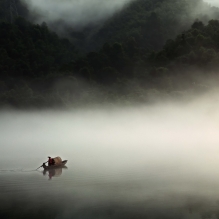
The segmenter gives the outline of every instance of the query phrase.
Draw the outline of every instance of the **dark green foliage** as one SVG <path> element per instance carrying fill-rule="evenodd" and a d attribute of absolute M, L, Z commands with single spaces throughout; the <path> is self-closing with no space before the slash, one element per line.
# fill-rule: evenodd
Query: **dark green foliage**
<path fill-rule="evenodd" d="M 16 13 L 13 9 L 13 13 L 11 15 L 10 6 L 10 1 L 8 0 L 0 0 L 0 20 L 8 22 L 14 22 L 14 18 L 15 20 L 17 15 L 20 16 L 27 18 L 29 14 L 29 12 L 24 2 L 20 0 L 17 0 L 15 1 L 16 5 Z"/>
<path fill-rule="evenodd" d="M 75 57 L 74 48 L 70 42 L 66 39 L 61 40 L 56 34 L 50 31 L 45 23 L 41 25 L 36 25 L 32 24 L 21 17 L 18 17 L 13 24 L 5 22 L 0 22 L 0 54 L 1 58 L 0 63 L 0 70 L 5 77 L 14 77 L 31 78 L 35 76 L 41 76 L 46 74 L 52 70 L 57 70 L 59 66 L 63 64 L 71 61 Z"/>
<path fill-rule="evenodd" d="M 183 38 L 179 36 L 174 40 L 168 40 L 162 52 L 158 52 L 155 56 L 155 60 L 156 64 L 160 64 L 160 56 L 167 57 L 166 62 L 164 59 L 163 65 L 168 65 L 170 61 L 176 64 L 183 63 L 189 65 L 193 65 L 205 67 L 207 68 L 209 63 L 213 60 L 218 59 L 219 45 L 218 41 L 219 37 L 219 20 L 211 20 L 206 26 L 199 22 L 195 22 L 190 30 L 186 31 Z"/>
<path fill-rule="evenodd" d="M 191 25 L 197 18 L 202 21 L 194 25 L 196 27 L 204 22 L 206 22 L 211 19 L 219 19 L 219 9 L 210 7 L 209 5 L 202 0 L 136 0 L 125 7 L 120 13 L 116 13 L 113 17 L 106 21 L 103 25 L 91 28 L 92 29 L 86 28 L 82 32 L 78 32 L 78 38 L 75 32 L 72 36 L 79 44 L 78 46 L 88 51 L 97 49 L 107 42 L 111 43 L 118 42 L 122 42 L 126 41 L 130 38 L 135 38 L 137 46 L 143 51 L 161 50 L 167 39 L 171 39 L 181 32 L 189 28 Z M 201 26 L 197 27 L 201 29 Z"/>
<path fill-rule="evenodd" d="M 197 89 L 208 86 L 200 86 L 197 78 L 209 75 L 218 71 L 219 65 L 219 20 L 213 19 L 207 22 L 203 12 L 210 11 L 219 18 L 218 9 L 211 8 L 200 0 L 165 0 L 137 0 L 103 25 L 90 39 L 94 48 L 100 48 L 79 57 L 74 48 L 73 44 L 67 39 L 62 39 L 48 28 L 45 22 L 40 25 L 31 23 L 22 17 L 17 17 L 12 23 L 3 18 L 0 22 L 0 102 L 1 106 L 28 107 L 51 107 L 87 104 L 95 102 L 121 102 L 128 104 L 130 100 L 137 102 L 150 101 L 157 99 L 162 99 L 172 94 L 178 96 L 188 90 Z M 202 15 L 189 11 L 191 7 L 195 8 L 199 6 L 207 6 L 202 11 Z M 79 33 L 75 32 L 74 37 L 87 41 L 83 32 Z M 178 25 L 186 15 L 187 17 L 183 25 Z M 191 28 L 184 29 L 189 24 Z M 197 15 L 201 20 L 195 19 Z"/>

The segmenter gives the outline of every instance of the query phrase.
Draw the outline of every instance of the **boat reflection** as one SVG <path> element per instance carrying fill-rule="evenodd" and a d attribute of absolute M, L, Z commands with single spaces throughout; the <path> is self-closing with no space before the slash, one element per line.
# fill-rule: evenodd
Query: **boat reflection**
<path fill-rule="evenodd" d="M 62 173 L 62 169 L 69 169 L 65 166 L 61 167 L 59 167 L 51 169 L 44 169 L 43 174 L 45 177 L 48 173 L 48 178 L 49 176 L 48 180 L 51 180 L 53 176 L 54 177 L 60 177 Z"/>

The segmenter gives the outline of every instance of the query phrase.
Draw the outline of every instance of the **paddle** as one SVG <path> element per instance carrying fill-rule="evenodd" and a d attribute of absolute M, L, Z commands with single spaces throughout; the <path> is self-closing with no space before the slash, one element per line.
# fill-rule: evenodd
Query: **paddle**
<path fill-rule="evenodd" d="M 39 167 L 35 170 L 37 170 L 41 167 L 43 166 L 43 164 L 47 163 L 48 161 L 44 163 Z"/>

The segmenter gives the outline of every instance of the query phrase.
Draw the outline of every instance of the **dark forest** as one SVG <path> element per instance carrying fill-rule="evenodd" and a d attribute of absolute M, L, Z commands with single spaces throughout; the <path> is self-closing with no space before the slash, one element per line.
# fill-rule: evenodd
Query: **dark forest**
<path fill-rule="evenodd" d="M 0 0 L 0 103 L 1 107 L 32 108 L 78 106 L 88 104 L 117 103 L 125 104 L 151 102 L 165 98 L 183 98 L 197 92 L 204 92 L 212 86 L 217 86 L 219 63 L 219 8 L 213 7 L 201 0 L 192 0 L 188 1 L 182 0 L 160 0 L 137 0 L 131 3 L 121 11 L 101 23 L 94 25 L 89 25 L 80 29 L 65 25 L 65 37 L 53 28 L 61 24 L 43 22 L 39 23 L 34 22 L 34 17 L 28 10 L 27 6 L 20 1 L 16 1 L 16 13 L 11 14 L 7 0 Z"/>

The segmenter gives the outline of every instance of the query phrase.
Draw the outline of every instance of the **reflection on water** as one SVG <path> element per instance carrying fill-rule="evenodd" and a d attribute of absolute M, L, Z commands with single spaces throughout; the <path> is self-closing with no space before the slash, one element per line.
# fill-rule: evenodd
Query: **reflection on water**
<path fill-rule="evenodd" d="M 162 173 L 153 171 L 149 172 L 142 172 L 125 174 L 120 172 L 114 174 L 102 173 L 88 173 L 71 168 L 67 169 L 55 169 L 55 171 L 50 172 L 51 170 L 43 172 L 34 171 L 30 172 L 0 172 L 0 218 L 48 218 L 67 219 L 74 218 L 78 219 L 85 218 L 93 219 L 100 218 L 125 219 L 138 218 L 143 219 L 147 218 L 152 219 L 219 219 L 219 181 L 216 176 L 211 176 L 207 179 L 197 176 L 192 179 L 186 179 L 182 177 L 176 178 L 171 176 L 174 172 L 170 172 Z M 53 180 L 45 180 L 44 173 L 49 177 L 51 173 Z"/>
<path fill-rule="evenodd" d="M 43 174 L 44 176 L 47 175 L 49 176 L 49 180 L 51 180 L 53 176 L 54 177 L 60 177 L 62 173 L 62 169 L 67 169 L 67 167 L 65 166 L 63 167 L 56 168 L 50 169 L 45 169 L 43 170 Z"/>

